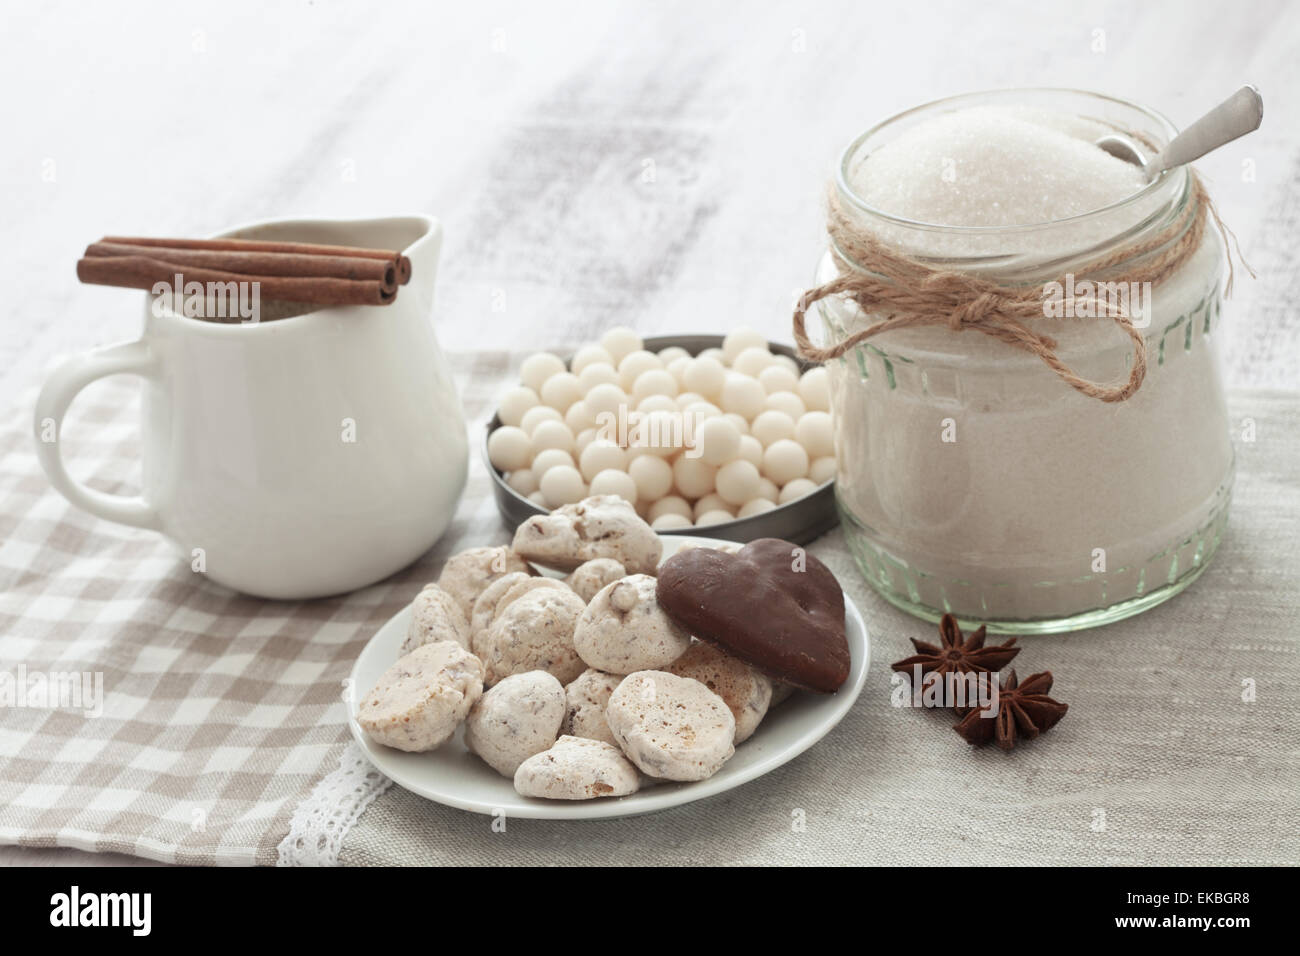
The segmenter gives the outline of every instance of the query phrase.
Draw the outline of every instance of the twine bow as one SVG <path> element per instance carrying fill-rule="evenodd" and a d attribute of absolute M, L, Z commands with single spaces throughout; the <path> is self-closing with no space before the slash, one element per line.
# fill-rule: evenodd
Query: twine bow
<path fill-rule="evenodd" d="M 1045 317 L 1042 286 L 1010 287 L 966 273 L 936 269 L 892 249 L 853 223 L 832 192 L 827 227 L 842 275 L 805 293 L 794 306 L 793 337 L 803 358 L 821 363 L 839 357 L 880 333 L 907 327 L 944 325 L 955 332 L 974 330 L 1036 355 L 1065 382 L 1084 395 L 1109 403 L 1127 400 L 1140 388 L 1147 370 L 1146 344 L 1126 305 L 1095 293 L 1067 296 L 1061 301 L 1067 313 L 1108 317 L 1130 338 L 1134 356 L 1126 382 L 1106 385 L 1080 377 L 1057 356 L 1055 339 L 1029 327 L 1025 320 Z M 1101 275 L 1123 264 L 1150 255 L 1150 259 L 1128 269 L 1107 282 L 1156 285 L 1180 269 L 1197 250 L 1204 234 L 1207 215 L 1213 218 L 1228 248 L 1229 231 L 1220 219 L 1199 177 L 1192 173 L 1192 197 L 1172 223 L 1153 236 L 1118 249 L 1077 269 L 1078 274 Z M 813 344 L 805 328 L 806 311 L 815 301 L 841 294 L 855 302 L 866 315 L 884 314 L 884 318 L 824 348 Z M 1225 294 L 1231 293 L 1233 277 L 1232 255 L 1228 255 Z"/>

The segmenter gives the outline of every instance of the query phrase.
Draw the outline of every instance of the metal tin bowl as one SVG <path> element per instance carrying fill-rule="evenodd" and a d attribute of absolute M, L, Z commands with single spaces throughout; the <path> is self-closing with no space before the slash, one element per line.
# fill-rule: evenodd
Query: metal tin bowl
<path fill-rule="evenodd" d="M 742 543 L 765 537 L 780 538 L 798 544 L 807 544 L 832 528 L 839 522 L 834 496 L 834 480 L 829 480 L 808 495 L 760 514 L 704 527 L 692 527 L 659 531 L 663 535 L 707 536 Z M 504 477 L 490 462 L 487 444 L 490 433 L 502 424 L 495 413 L 484 432 L 481 449 L 484 462 L 493 480 L 496 503 L 507 528 L 512 530 L 532 516 L 549 512 L 518 493 L 505 482 Z M 723 335 L 680 335 L 652 337 L 644 340 L 645 349 L 656 352 L 671 347 L 681 347 L 693 356 L 709 348 L 721 347 Z M 803 361 L 791 347 L 769 342 L 770 351 L 795 359 L 802 372 L 815 364 Z"/>

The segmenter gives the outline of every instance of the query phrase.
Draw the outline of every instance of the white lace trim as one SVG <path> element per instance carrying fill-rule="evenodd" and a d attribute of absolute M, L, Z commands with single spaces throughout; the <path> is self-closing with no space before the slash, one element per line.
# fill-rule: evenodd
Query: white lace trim
<path fill-rule="evenodd" d="M 319 781 L 309 796 L 294 811 L 291 818 L 289 833 L 279 845 L 277 866 L 337 866 L 344 837 L 373 800 L 391 786 L 392 781 L 374 769 L 355 742 L 349 741 L 341 754 L 339 767 Z"/>

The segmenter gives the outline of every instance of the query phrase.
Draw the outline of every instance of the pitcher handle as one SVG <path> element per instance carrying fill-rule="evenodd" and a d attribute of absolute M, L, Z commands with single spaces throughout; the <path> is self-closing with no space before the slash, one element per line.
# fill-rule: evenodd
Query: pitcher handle
<path fill-rule="evenodd" d="M 34 427 L 38 460 L 53 486 L 73 504 L 98 517 L 134 527 L 161 530 L 161 517 L 155 509 L 141 498 L 104 493 L 74 481 L 67 472 L 61 453 L 60 440 L 64 415 L 77 394 L 93 381 L 114 374 L 133 374 L 148 378 L 156 375 L 156 359 L 146 343 L 137 341 L 94 350 L 68 360 L 56 369 L 40 390 L 35 406 Z"/>

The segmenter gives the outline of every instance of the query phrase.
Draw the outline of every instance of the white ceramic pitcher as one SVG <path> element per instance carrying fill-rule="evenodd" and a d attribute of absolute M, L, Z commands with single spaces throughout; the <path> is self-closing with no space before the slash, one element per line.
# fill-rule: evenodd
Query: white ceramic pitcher
<path fill-rule="evenodd" d="M 467 435 L 458 397 L 432 328 L 431 313 L 441 227 L 434 218 L 407 217 L 364 221 L 299 220 L 258 223 L 223 233 L 228 236 L 403 250 L 412 262 L 412 278 L 390 306 L 329 307 L 288 318 L 249 324 L 226 324 L 183 317 L 148 300 L 141 339 L 85 353 L 62 365 L 43 386 L 35 409 L 38 458 L 54 486 L 77 506 L 108 520 L 159 531 L 178 547 L 185 562 L 214 581 L 243 592 L 270 598 L 301 599 L 344 592 L 375 582 L 409 564 L 432 545 L 449 525 L 467 476 Z M 73 481 L 65 470 L 57 437 L 65 412 L 78 392 L 93 380 L 121 372 L 143 377 L 143 491 L 139 499 L 105 494 Z"/>

